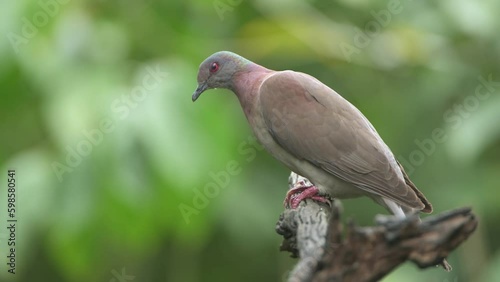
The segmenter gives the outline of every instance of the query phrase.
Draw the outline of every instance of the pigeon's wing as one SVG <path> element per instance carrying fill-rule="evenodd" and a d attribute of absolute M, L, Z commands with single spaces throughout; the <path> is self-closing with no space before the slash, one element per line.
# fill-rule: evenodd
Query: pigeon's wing
<path fill-rule="evenodd" d="M 432 210 L 431 205 L 410 181 L 395 159 L 392 153 L 369 122 L 360 111 L 333 90 L 311 76 L 301 73 L 289 71 L 276 73 L 265 80 L 260 87 L 259 101 L 263 117 L 270 133 L 278 144 L 297 158 L 305 160 L 335 176 L 354 185 L 367 192 L 385 197 L 406 206 L 428 212 Z"/>

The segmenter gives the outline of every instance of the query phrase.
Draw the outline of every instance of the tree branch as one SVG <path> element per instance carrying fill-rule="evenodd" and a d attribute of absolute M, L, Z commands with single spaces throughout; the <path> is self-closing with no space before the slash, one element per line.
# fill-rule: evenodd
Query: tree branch
<path fill-rule="evenodd" d="M 389 216 L 377 216 L 377 225 L 370 227 L 359 227 L 352 222 L 348 224 L 345 236 L 342 235 L 343 224 L 340 220 L 340 210 L 338 201 L 332 200 L 332 207 L 324 203 L 320 203 L 307 199 L 301 203 L 297 209 L 287 209 L 281 214 L 275 230 L 285 238 L 280 250 L 291 252 L 293 257 L 301 258 L 289 276 L 289 282 L 316 281 L 377 281 L 389 273 L 395 268 L 407 260 L 411 261 L 421 268 L 425 268 L 441 264 L 449 272 L 452 267 L 444 260 L 449 254 L 472 234 L 478 223 L 470 208 L 461 208 L 425 218 L 421 223 L 417 214 L 402 220 Z M 292 173 L 289 184 L 292 188 L 299 181 L 309 181 Z"/>

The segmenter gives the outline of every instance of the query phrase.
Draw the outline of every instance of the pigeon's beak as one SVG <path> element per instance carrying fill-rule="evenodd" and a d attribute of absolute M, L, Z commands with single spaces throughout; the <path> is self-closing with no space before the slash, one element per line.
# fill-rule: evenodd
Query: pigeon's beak
<path fill-rule="evenodd" d="M 192 101 L 195 102 L 199 97 L 208 87 L 206 82 L 202 82 L 204 83 L 199 84 L 197 88 L 193 94 L 192 97 Z"/>

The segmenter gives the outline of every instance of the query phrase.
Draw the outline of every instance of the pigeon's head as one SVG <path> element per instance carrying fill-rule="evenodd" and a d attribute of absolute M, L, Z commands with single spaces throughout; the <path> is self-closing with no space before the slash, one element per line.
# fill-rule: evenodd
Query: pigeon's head
<path fill-rule="evenodd" d="M 251 62 L 244 58 L 234 53 L 226 51 L 220 51 L 210 56 L 202 62 L 199 68 L 197 79 L 198 86 L 192 97 L 193 102 L 197 100 L 200 95 L 207 89 L 220 88 L 233 89 L 233 78 L 234 74 L 241 70 Z"/>

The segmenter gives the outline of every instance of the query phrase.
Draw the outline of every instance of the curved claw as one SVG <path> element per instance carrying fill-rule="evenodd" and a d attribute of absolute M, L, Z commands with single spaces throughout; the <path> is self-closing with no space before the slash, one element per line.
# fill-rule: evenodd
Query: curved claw
<path fill-rule="evenodd" d="M 293 188 L 288 191 L 284 201 L 285 208 L 290 208 L 294 209 L 298 207 L 301 201 L 308 198 L 316 201 L 323 202 L 328 202 L 328 199 L 324 197 L 319 195 L 319 189 L 315 186 L 303 186 L 304 184 L 303 182 L 299 182 L 299 186 Z"/>

